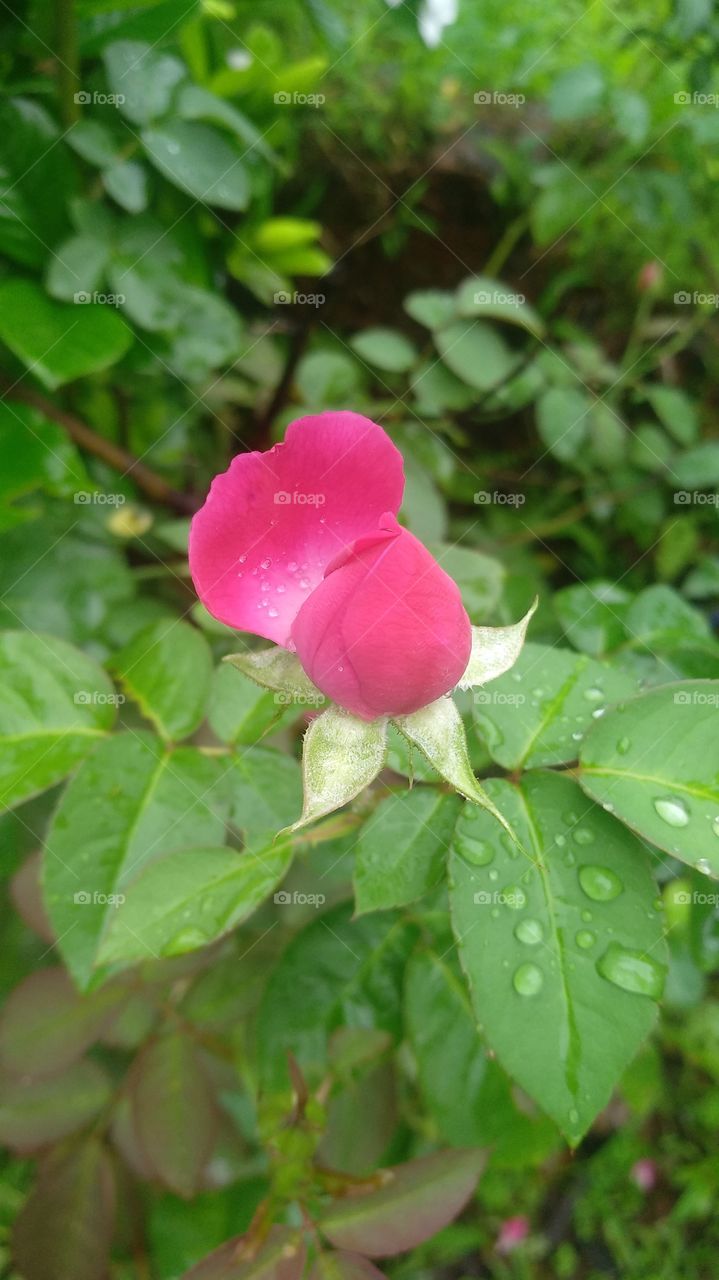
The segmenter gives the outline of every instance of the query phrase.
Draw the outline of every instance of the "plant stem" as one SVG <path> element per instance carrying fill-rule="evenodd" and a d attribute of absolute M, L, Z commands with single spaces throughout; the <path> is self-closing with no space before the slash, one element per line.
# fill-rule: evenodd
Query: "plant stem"
<path fill-rule="evenodd" d="M 61 118 L 67 128 L 80 118 L 80 105 L 77 99 L 77 95 L 80 88 L 79 71 L 79 60 L 76 19 L 74 9 L 74 0 L 55 0 L 55 30 L 56 52 L 58 63 L 58 84 Z"/>

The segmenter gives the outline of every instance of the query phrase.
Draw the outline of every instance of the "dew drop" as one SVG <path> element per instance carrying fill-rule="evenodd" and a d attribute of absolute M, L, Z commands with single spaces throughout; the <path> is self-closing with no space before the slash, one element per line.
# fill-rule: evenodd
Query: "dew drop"
<path fill-rule="evenodd" d="M 597 963 L 597 970 L 601 976 L 627 992 L 648 996 L 657 999 L 661 996 L 664 983 L 664 968 L 644 953 L 626 948 L 617 943 L 611 943 Z"/>
<path fill-rule="evenodd" d="M 493 907 L 490 914 L 493 919 L 498 919 L 500 915 L 499 907 Z"/>
<path fill-rule="evenodd" d="M 276 586 L 276 594 L 282 594 L 286 592 L 286 587 L 283 583 Z"/>
<path fill-rule="evenodd" d="M 512 884 L 505 887 L 501 896 L 502 903 L 513 910 L 520 910 L 527 906 L 527 896 L 522 888 L 517 885 Z"/>
<path fill-rule="evenodd" d="M 299 567 L 298 562 L 294 561 L 289 561 L 287 567 L 288 571 L 291 573 L 295 573 Z"/>
<path fill-rule="evenodd" d="M 596 687 L 591 687 L 584 691 L 584 695 L 585 700 L 592 702 L 600 701 L 603 697 L 603 692 L 600 688 L 595 686 Z"/>
<path fill-rule="evenodd" d="M 569 1111 L 568 1116 L 569 1122 L 573 1125 L 577 1125 L 579 1122 L 579 1112 L 574 1108 Z"/>
<path fill-rule="evenodd" d="M 580 930 L 575 936 L 575 941 L 578 947 L 583 950 L 586 950 L 592 947 L 596 941 L 596 935 L 589 930 Z"/>
<path fill-rule="evenodd" d="M 573 837 L 576 843 L 582 845 L 588 845 L 593 843 L 595 838 L 594 833 L 590 828 L 580 827 L 573 832 Z"/>
<path fill-rule="evenodd" d="M 578 874 L 580 885 L 585 894 L 594 901 L 611 901 L 622 893 L 623 886 L 617 875 L 608 868 L 594 865 L 581 866 Z"/>
<path fill-rule="evenodd" d="M 307 590 L 310 586 L 310 581 L 306 578 L 301 578 L 299 581 L 299 587 L 304 590 Z"/>
<path fill-rule="evenodd" d="M 498 878 L 498 873 L 496 869 L 492 869 L 489 873 L 489 877 L 494 883 Z"/>
<path fill-rule="evenodd" d="M 581 741 L 584 736 L 582 732 L 578 731 L 574 731 L 571 735 L 572 741 Z"/>
<path fill-rule="evenodd" d="M 164 954 L 170 956 L 179 955 L 206 945 L 210 939 L 203 931 L 196 927 L 188 926 L 178 932 L 164 947 Z"/>
<path fill-rule="evenodd" d="M 711 866 L 708 860 L 704 858 L 700 858 L 696 864 L 696 869 L 704 875 L 711 875 Z"/>
<path fill-rule="evenodd" d="M 601 717 L 605 714 L 605 708 L 598 708 L 591 712 L 592 718 L 597 719 Z"/>
<path fill-rule="evenodd" d="M 278 610 L 274 608 L 270 608 L 268 611 L 268 617 L 275 618 L 279 616 Z"/>
<path fill-rule="evenodd" d="M 244 554 L 239 556 L 238 562 L 243 564 L 247 561 L 247 556 Z"/>
<path fill-rule="evenodd" d="M 719 815 L 713 819 L 712 826 L 712 831 L 715 836 L 719 837 Z"/>
<path fill-rule="evenodd" d="M 659 798 L 654 800 L 654 807 L 658 815 L 669 825 L 676 828 L 685 827 L 689 822 L 689 814 L 683 801 L 677 797 L 668 796 Z"/>
<path fill-rule="evenodd" d="M 557 835 L 555 838 L 555 842 L 557 846 L 562 847 L 566 844 L 566 837 L 562 835 Z"/>
<path fill-rule="evenodd" d="M 260 562 L 261 567 L 266 570 L 270 568 L 272 563 L 271 557 L 270 559 L 269 557 L 264 559 Z"/>
<path fill-rule="evenodd" d="M 529 946 L 539 945 L 543 941 L 544 935 L 544 930 L 541 922 L 535 919 L 522 919 L 517 925 L 514 930 L 515 937 L 521 942 Z"/>
<path fill-rule="evenodd" d="M 542 971 L 538 966 L 532 963 L 525 963 L 516 970 L 513 976 L 513 985 L 518 994 L 525 996 L 534 996 L 542 989 L 544 979 Z"/>
<path fill-rule="evenodd" d="M 593 918 L 592 914 L 589 910 L 585 909 L 581 913 L 581 918 L 584 923 L 590 923 Z"/>
<path fill-rule="evenodd" d="M 480 866 L 485 866 L 491 863 L 494 857 L 494 850 L 488 842 L 469 836 L 461 834 L 455 838 L 454 847 L 461 857 L 470 864 Z"/>
<path fill-rule="evenodd" d="M 629 738 L 623 737 L 616 743 L 616 750 L 621 755 L 625 755 L 629 751 L 631 744 Z"/>

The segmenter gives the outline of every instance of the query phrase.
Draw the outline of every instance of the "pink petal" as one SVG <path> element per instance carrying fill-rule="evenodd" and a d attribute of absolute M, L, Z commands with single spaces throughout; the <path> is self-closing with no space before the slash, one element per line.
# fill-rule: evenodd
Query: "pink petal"
<path fill-rule="evenodd" d="M 402 457 L 382 428 L 361 415 L 350 412 L 329 412 L 296 420 L 287 429 L 285 441 L 266 452 L 243 453 L 235 457 L 227 471 L 215 477 L 206 501 L 191 523 L 189 546 L 190 569 L 199 597 L 210 613 L 226 624 L 287 646 L 294 618 L 312 590 L 322 581 L 326 566 L 365 532 L 376 528 L 382 512 L 399 510 L 404 486 Z"/>
<path fill-rule="evenodd" d="M 471 648 L 471 627 L 458 588 L 421 543 L 387 513 L 375 534 L 365 535 L 328 567 L 327 575 L 301 608 L 291 632 L 297 655 L 309 677 L 328 697 L 363 719 L 412 713 L 454 688 L 466 668 Z"/>
<path fill-rule="evenodd" d="M 530 1227 L 529 1219 L 523 1215 L 518 1215 L 504 1221 L 501 1225 L 495 1246 L 497 1252 L 503 1254 L 511 1253 L 525 1240 L 529 1233 Z"/>

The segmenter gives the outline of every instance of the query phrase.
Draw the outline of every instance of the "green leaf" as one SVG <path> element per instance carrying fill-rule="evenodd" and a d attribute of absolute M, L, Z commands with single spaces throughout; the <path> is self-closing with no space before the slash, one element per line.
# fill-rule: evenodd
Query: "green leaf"
<path fill-rule="evenodd" d="M 116 698 L 112 685 L 102 668 L 63 640 L 17 631 L 6 631 L 0 637 L 0 807 L 10 808 L 58 782 L 91 752 L 112 726 L 116 713 Z"/>
<path fill-rule="evenodd" d="M 239 852 L 226 848 L 189 849 L 172 853 L 148 866 L 127 888 L 124 901 L 113 914 L 99 949 L 98 963 L 103 964 L 126 964 L 148 959 L 181 954 L 206 946 L 241 923 L 269 896 L 287 872 L 292 859 L 290 843 L 278 843 L 258 852 Z"/>
<path fill-rule="evenodd" d="M 373 1257 L 390 1256 L 412 1248 L 432 1237 L 456 1217 L 472 1195 L 486 1160 L 484 1153 L 470 1149 L 442 1152 L 416 1159 L 387 1171 L 385 1184 L 380 1189 L 357 1193 L 338 1200 L 319 1220 L 320 1231 L 339 1247 Z"/>
<path fill-rule="evenodd" d="M 466 984 L 446 946 L 442 955 L 418 950 L 408 964 L 405 988 L 405 1015 L 409 1040 L 417 1064 L 420 1086 L 426 1107 L 437 1124 L 441 1138 L 456 1147 L 492 1145 L 492 1163 L 521 1167 L 544 1155 L 556 1142 L 556 1132 L 551 1122 L 539 1113 L 532 1114 L 526 1095 L 516 1106 L 509 1080 L 480 1039 Z M 463 815 L 472 820 L 474 811 L 468 807 Z M 470 833 L 472 823 L 460 821 Z M 462 1079 L 462 1090 L 457 1090 L 456 1081 Z"/>
<path fill-rule="evenodd" d="M 536 402 L 537 426 L 540 437 L 550 452 L 562 462 L 571 462 L 582 448 L 588 432 L 594 402 L 584 392 L 570 388 L 554 387 L 542 393 Z"/>
<path fill-rule="evenodd" d="M 412 343 L 402 334 L 395 330 L 377 327 L 365 329 L 351 339 L 350 345 L 359 357 L 371 365 L 386 372 L 399 373 L 408 371 L 417 360 L 417 353 Z"/>
<path fill-rule="evenodd" d="M 599 65 L 592 61 L 587 61 L 579 65 L 573 66 L 563 72 L 553 80 L 548 99 L 549 109 L 552 119 L 559 122 L 577 122 L 596 113 L 601 107 L 605 89 L 604 73 Z"/>
<path fill-rule="evenodd" d="M 452 293 L 434 289 L 416 291 L 410 294 L 404 299 L 403 306 L 408 315 L 418 323 L 432 330 L 444 327 L 456 318 L 455 305 L 455 298 Z"/>
<path fill-rule="evenodd" d="M 55 1075 L 72 1065 L 104 1032 L 117 1015 L 127 996 L 127 990 L 114 983 L 83 997 L 78 994 L 62 968 L 38 970 L 26 978 L 11 993 L 4 1006 L 0 1020 L 0 1064 L 3 1070 L 24 1080 L 36 1080 Z"/>
<path fill-rule="evenodd" d="M 47 839 L 44 873 L 45 901 L 59 940 L 60 951 L 76 982 L 83 987 L 89 983 L 102 943 L 127 890 L 149 863 L 178 850 L 222 845 L 228 800 L 224 766 L 219 760 L 207 758 L 189 746 L 164 754 L 160 742 L 148 733 L 134 733 L 111 736 L 79 771 L 62 798 Z"/>
<path fill-rule="evenodd" d="M 103 124 L 95 120 L 81 119 L 76 121 L 66 133 L 65 140 L 76 153 L 89 163 L 99 167 L 104 167 L 115 163 L 119 149 L 119 144 L 109 129 Z"/>
<path fill-rule="evenodd" d="M 133 1119 L 140 1147 L 160 1180 L 178 1195 L 189 1197 L 197 1193 L 205 1166 L 211 1155 L 217 1134 L 218 1120 L 212 1090 L 197 1051 L 190 1037 L 180 1032 L 169 1031 L 147 1045 L 134 1065 L 130 1085 Z"/>
<path fill-rule="evenodd" d="M 524 645 L 527 628 L 538 604 L 536 599 L 530 609 L 518 623 L 503 627 L 472 627 L 472 648 L 468 666 L 459 684 L 460 688 L 465 689 L 484 684 L 503 674 L 514 666 Z"/>
<path fill-rule="evenodd" d="M 350 906 L 345 905 L 324 914 L 294 937 L 268 980 L 258 1017 L 257 1036 L 260 1075 L 265 1089 L 282 1089 L 287 1085 L 287 1051 L 291 1051 L 309 1078 L 319 1080 L 327 1069 L 329 1034 L 338 1027 L 384 1030 L 399 1039 L 401 1035 L 401 984 L 411 934 L 406 925 L 393 917 L 374 915 L 352 920 Z"/>
<path fill-rule="evenodd" d="M 719 681 L 695 680 L 662 686 L 621 704 L 594 726 L 581 748 L 579 780 L 584 790 L 647 840 L 698 869 L 719 877 L 719 734 L 716 727 L 719 704 Z"/>
<path fill-rule="evenodd" d="M 634 694 L 637 682 L 624 672 L 573 651 L 527 642 L 517 659 L 512 671 L 492 681 L 491 685 L 474 693 L 474 714 L 478 730 L 494 759 L 508 769 L 560 764 L 578 758 L 581 738 L 610 705 Z"/>
<path fill-rule="evenodd" d="M 175 88 L 186 76 L 186 67 L 180 60 L 143 42 L 130 40 L 118 40 L 108 45 L 103 54 L 108 81 L 112 93 L 118 96 L 118 104 L 123 114 L 135 124 L 142 125 L 165 114 L 169 108 Z"/>
<path fill-rule="evenodd" d="M 309 1276 L 309 1280 L 386 1280 L 386 1276 L 382 1273 L 367 1259 L 358 1254 L 344 1251 L 324 1253 L 316 1259 Z"/>
<path fill-rule="evenodd" d="M 343 353 L 330 351 L 312 351 L 299 361 L 295 376 L 298 391 L 303 402 L 314 407 L 334 407 L 350 406 L 355 402 L 360 390 L 361 373 L 356 361 Z"/>
<path fill-rule="evenodd" d="M 0 403 L 0 454 L 3 458 L 2 474 L 0 478 L 0 500 L 4 503 L 39 488 L 66 497 L 90 486 L 89 478 L 77 451 L 61 428 L 37 409 L 28 405 L 4 399 Z"/>
<path fill-rule="evenodd" d="M 438 792 L 433 788 L 417 788 L 411 791 L 394 794 L 383 800 L 362 828 L 357 845 L 354 878 L 356 909 L 358 914 L 405 905 L 414 901 L 437 887 L 444 878 L 446 853 L 460 807 L 459 798 Z"/>
<path fill-rule="evenodd" d="M 67 302 L 73 302 L 77 293 L 92 294 L 101 283 L 110 254 L 110 247 L 106 242 L 87 236 L 77 235 L 63 242 L 50 259 L 46 279 L 47 291 L 56 299 Z"/>
<path fill-rule="evenodd" d="M 673 482 L 678 486 L 685 485 L 689 488 L 705 489 L 714 488 L 719 485 L 719 443 L 712 441 L 705 441 L 681 455 L 672 461 L 671 473 Z"/>
<path fill-rule="evenodd" d="M 527 302 L 524 296 L 506 283 L 482 276 L 476 276 L 465 280 L 458 288 L 456 295 L 456 311 L 462 317 L 471 318 L 480 317 L 495 320 L 501 320 L 520 327 L 537 336 L 541 336 L 544 331 L 544 324 L 541 318 Z"/>
<path fill-rule="evenodd" d="M 229 666 L 221 665 L 213 674 L 207 711 L 208 722 L 217 736 L 224 742 L 254 745 L 274 726 L 287 706 L 283 696 L 261 688 Z"/>
<path fill-rule="evenodd" d="M 484 813 L 477 812 L 469 833 L 457 839 L 450 859 L 452 923 L 481 1031 L 511 1076 L 554 1119 L 573 1145 L 577 1143 L 608 1099 L 623 1070 L 655 1022 L 655 1001 L 661 995 L 665 966 L 662 921 L 655 908 L 655 892 L 645 852 L 630 832 L 598 806 L 588 805 L 576 783 L 555 773 L 527 773 L 518 786 L 494 779 L 486 783 L 489 794 L 537 858 L 533 869 L 526 869 Z"/>
<path fill-rule="evenodd" d="M 87 1125 L 110 1101 L 112 1094 L 111 1081 L 93 1061 L 79 1061 L 61 1073 L 44 1080 L 21 1079 L 3 1084 L 3 1096 L 0 1105 L 0 1142 L 20 1152 L 27 1152 L 53 1143 Z"/>
<path fill-rule="evenodd" d="M 246 846 L 260 851 L 273 840 L 295 815 L 300 804 L 302 791 L 300 769 L 294 758 L 275 750 L 252 747 L 234 759 L 226 779 L 230 794 L 232 823 L 243 831 Z"/>
<path fill-rule="evenodd" d="M 130 213 L 141 213 L 147 206 L 147 170 L 135 161 L 124 160 L 114 164 L 104 170 L 102 179 L 106 192 L 124 209 Z"/>
<path fill-rule="evenodd" d="M 207 642 L 198 630 L 182 620 L 163 621 L 152 624 L 138 633 L 129 645 L 112 659 L 111 668 L 125 690 L 139 705 L 144 715 L 151 721 L 163 738 L 169 741 L 181 740 L 194 732 L 203 720 L 212 676 L 212 658 Z"/>
<path fill-rule="evenodd" d="M 92 1136 L 80 1142 L 66 1143 L 52 1149 L 41 1163 L 38 1178 L 15 1223 L 12 1241 L 13 1261 L 21 1275 L 38 1280 L 51 1280 L 64 1275 L 77 1280 L 102 1280 L 108 1273 L 114 1224 L 116 1190 L 113 1163 L 100 1137 Z M 48 1239 L 54 1240 L 51 1261 L 48 1257 Z"/>
<path fill-rule="evenodd" d="M 500 561 L 475 549 L 442 542 L 430 541 L 430 549 L 443 568 L 457 583 L 460 588 L 464 605 L 471 620 L 478 621 L 491 614 L 501 600 L 505 579 L 505 569 Z"/>
<path fill-rule="evenodd" d="M 141 137 L 146 153 L 157 170 L 173 184 L 200 202 L 231 210 L 245 210 L 249 200 L 249 183 L 241 152 L 213 127 L 193 121 L 171 120 L 165 125 L 143 130 Z"/>
<path fill-rule="evenodd" d="M 696 440 L 699 430 L 699 423 L 695 405 L 688 395 L 679 388 L 657 385 L 645 388 L 645 395 L 657 416 L 670 433 L 680 444 L 687 445 L 691 444 Z"/>
<path fill-rule="evenodd" d="M 623 588 L 610 582 L 598 581 L 564 588 L 555 594 L 553 602 L 556 613 L 569 641 L 578 649 L 597 657 L 615 650 L 625 640 L 627 633 L 624 618 L 631 594 Z"/>
<path fill-rule="evenodd" d="M 61 304 L 48 299 L 39 286 L 29 281 L 9 278 L 0 283 L 0 338 L 29 370 L 51 390 L 76 379 L 98 372 L 115 363 L 125 354 L 132 342 L 132 332 L 112 307 L 85 302 L 77 305 Z M 77 291 L 83 291 L 83 282 L 78 280 Z"/>
<path fill-rule="evenodd" d="M 465 320 L 459 320 L 434 333 L 435 345 L 445 365 L 460 379 L 480 392 L 488 392 L 511 375 L 517 364 L 517 357 L 505 343 L 495 327 L 484 321 L 469 323 Z"/>
<path fill-rule="evenodd" d="M 304 797 L 302 815 L 289 829 L 295 830 L 338 809 L 352 800 L 372 782 L 383 767 L 386 756 L 387 720 L 381 719 L 370 722 L 363 721 L 340 708 L 332 705 L 312 722 L 305 735 L 303 746 L 303 785 Z"/>

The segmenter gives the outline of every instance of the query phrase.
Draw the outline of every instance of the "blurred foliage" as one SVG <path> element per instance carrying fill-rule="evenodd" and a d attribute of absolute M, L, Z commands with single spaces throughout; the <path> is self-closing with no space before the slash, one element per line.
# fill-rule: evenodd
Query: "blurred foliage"
<path fill-rule="evenodd" d="M 405 1255 L 378 1264 L 393 1280 L 711 1280 L 718 1243 L 715 1133 L 719 1111 L 716 708 L 697 681 L 719 679 L 719 437 L 716 430 L 718 16 L 711 0 L 610 7 L 435 0 L 29 0 L 0 10 L 0 780 L 6 935 L 0 979 L 0 1267 L 9 1280 L 298 1280 L 304 1266 L 300 1204 L 325 1241 L 311 1279 L 375 1276 L 375 1233 Z M 573 788 L 607 861 L 623 857 L 645 938 L 668 939 L 668 975 L 657 1028 L 626 1067 L 647 1027 L 629 1000 L 626 1023 L 598 1000 L 597 1073 L 582 1132 L 599 1112 L 573 1158 L 549 1114 L 553 1064 L 541 1056 L 530 1018 L 503 1031 L 502 936 L 488 955 L 468 945 L 469 987 L 453 949 L 443 862 L 451 844 L 455 879 L 467 873 L 467 808 L 434 788 L 429 770 L 397 735 L 378 787 L 338 817 L 290 842 L 274 838 L 299 813 L 303 710 L 254 687 L 219 661 L 238 643 L 195 602 L 186 557 L 187 526 L 213 475 L 241 448 L 269 448 L 292 419 L 322 408 L 353 408 L 380 421 L 401 449 L 408 474 L 403 520 L 457 579 L 474 623 L 514 622 L 541 595 L 527 652 L 516 671 L 496 681 L 494 701 L 465 697 L 473 765 L 504 804 L 503 768 L 527 787 L 560 788 L 545 804 L 555 836 L 567 814 L 560 787 Z M 615 817 L 592 804 L 571 777 L 604 765 L 617 711 L 597 712 L 639 692 L 636 728 L 659 770 L 685 723 L 667 701 L 683 695 L 710 709 L 689 756 L 707 806 L 698 824 L 647 818 L 638 786 Z M 347 1223 L 348 1190 L 365 1190 L 359 1245 Z M 560 893 L 572 898 L 571 854 L 556 859 Z M 237 1253 L 243 1233 L 258 1247 L 253 1260 Z M 507 1244 L 506 1224 L 521 1213 L 526 1223 Z"/>

